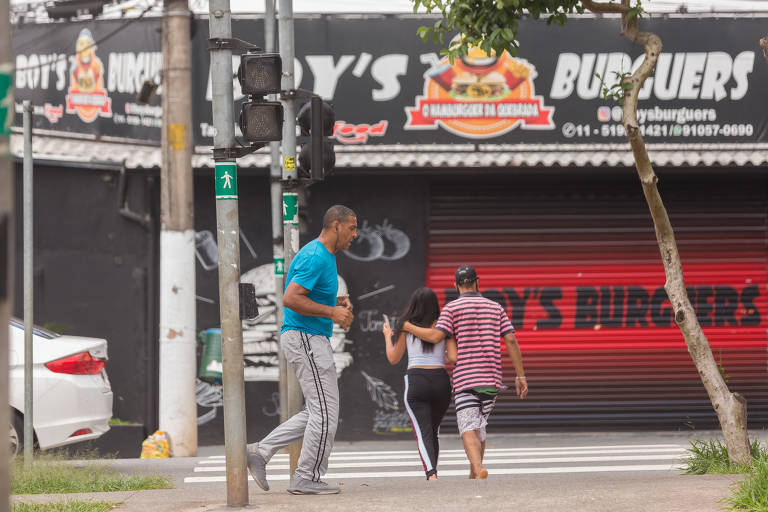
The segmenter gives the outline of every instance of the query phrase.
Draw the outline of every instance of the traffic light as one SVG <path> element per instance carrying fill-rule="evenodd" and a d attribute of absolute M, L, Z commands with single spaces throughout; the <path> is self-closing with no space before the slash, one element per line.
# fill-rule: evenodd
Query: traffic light
<path fill-rule="evenodd" d="M 310 142 L 304 145 L 299 154 L 299 170 L 315 180 L 321 180 L 331 174 L 335 164 L 335 154 L 331 140 L 324 137 L 333 135 L 335 120 L 335 115 L 331 106 L 319 97 L 313 96 L 310 101 L 304 104 L 298 113 L 297 122 L 301 130 L 301 135 L 310 135 Z"/>
<path fill-rule="evenodd" d="M 280 93 L 282 66 L 280 55 L 276 53 L 266 53 L 259 51 L 250 51 L 241 56 L 241 62 L 237 74 L 242 91 L 248 98 L 242 103 L 239 124 L 244 140 L 251 142 L 263 142 L 278 141 L 282 139 L 283 109 L 281 102 L 265 100 L 264 96 Z"/>

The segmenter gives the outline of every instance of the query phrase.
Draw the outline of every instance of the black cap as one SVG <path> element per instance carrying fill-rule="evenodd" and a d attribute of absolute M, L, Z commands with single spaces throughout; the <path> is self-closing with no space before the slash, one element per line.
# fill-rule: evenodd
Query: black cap
<path fill-rule="evenodd" d="M 458 284 L 471 283 L 476 282 L 478 278 L 475 270 L 472 266 L 468 265 L 462 265 L 457 268 L 455 275 L 455 282 Z"/>

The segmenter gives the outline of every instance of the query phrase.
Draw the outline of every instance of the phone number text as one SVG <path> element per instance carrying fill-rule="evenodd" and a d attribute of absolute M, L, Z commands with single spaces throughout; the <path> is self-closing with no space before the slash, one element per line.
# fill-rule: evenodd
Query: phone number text
<path fill-rule="evenodd" d="M 649 124 L 640 126 L 641 135 L 645 137 L 747 137 L 754 135 L 754 126 L 750 124 Z M 564 123 L 561 130 L 563 135 L 567 138 L 584 137 L 622 137 L 626 135 L 624 126 L 620 124 L 603 124 L 599 125 Z"/>

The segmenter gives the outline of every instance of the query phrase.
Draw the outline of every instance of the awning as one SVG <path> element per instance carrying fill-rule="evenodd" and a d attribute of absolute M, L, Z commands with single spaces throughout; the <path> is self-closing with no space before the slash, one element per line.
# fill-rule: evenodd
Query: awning
<path fill-rule="evenodd" d="M 532 145 L 528 144 L 456 144 L 452 145 L 397 145 L 335 146 L 337 168 L 401 168 L 414 169 L 447 168 L 461 169 L 504 167 L 599 167 L 634 166 L 634 160 L 628 144 L 581 145 L 577 144 Z M 33 137 L 33 157 L 38 160 L 73 163 L 111 164 L 124 166 L 128 169 L 160 168 L 162 159 L 160 146 L 155 145 L 42 135 Z M 749 144 L 650 144 L 648 147 L 653 164 L 660 167 L 741 166 L 760 166 L 768 164 L 768 143 Z M 244 168 L 268 168 L 270 163 L 269 148 L 264 148 L 238 160 L 238 166 Z M 193 168 L 214 167 L 210 147 L 196 147 L 192 159 Z M 23 158 L 23 138 L 21 134 L 11 134 L 11 153 L 18 158 Z"/>

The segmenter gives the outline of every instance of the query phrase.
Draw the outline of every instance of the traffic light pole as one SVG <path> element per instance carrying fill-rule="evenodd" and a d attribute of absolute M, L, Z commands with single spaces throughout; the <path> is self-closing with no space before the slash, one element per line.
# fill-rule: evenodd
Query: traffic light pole
<path fill-rule="evenodd" d="M 23 105 L 23 131 L 24 145 L 23 168 L 23 186 L 23 260 L 24 314 L 24 423 L 23 427 L 24 445 L 24 466 L 26 470 L 32 466 L 33 458 L 34 432 L 33 427 L 34 410 L 33 399 L 33 364 L 34 360 L 33 347 L 34 302 L 33 239 L 33 175 L 32 126 L 33 106 L 29 100 L 24 100 Z"/>
<path fill-rule="evenodd" d="M 13 221 L 13 165 L 10 155 L 10 125 L 14 110 L 13 91 L 13 72 L 10 17 L 10 1 L 0 1 L 0 327 L 0 365 L 0 375 L 8 376 L 8 339 L 9 333 L 7 327 L 13 303 L 13 235 L 12 231 Z M 9 480 L 9 442 L 0 442 L 0 512 L 8 512 L 10 491 Z M 0 404 L 8 404 L 8 379 L 2 378 L 0 382 Z M 0 425 L 10 425 L 10 408 L 3 406 L 0 410 Z"/>
<path fill-rule="evenodd" d="M 275 335 L 279 345 L 283 313 L 283 305 L 282 301 L 284 285 L 285 264 L 283 246 L 282 201 L 282 190 L 281 183 L 282 173 L 280 161 L 280 142 L 270 142 L 270 149 L 271 156 L 270 171 L 271 212 L 275 285 L 275 315 L 276 331 Z M 280 419 L 281 423 L 289 420 L 287 383 L 289 367 L 283 351 L 278 348 L 279 366 L 279 389 Z M 276 51 L 275 44 L 275 0 L 265 0 L 265 52 L 272 52 Z"/>
<path fill-rule="evenodd" d="M 248 483 L 246 469 L 246 435 L 242 327 L 239 310 L 239 282 L 240 278 L 239 233 L 237 182 L 237 167 L 235 158 L 221 157 L 215 159 L 215 184 L 218 246 L 219 252 L 219 295 L 222 337 L 223 381 L 223 405 L 225 438 L 227 505 L 231 507 L 241 507 L 248 504 Z M 214 128 L 214 151 L 235 147 L 233 108 L 233 81 L 232 52 L 229 47 L 209 45 L 211 58 L 212 104 Z M 230 0 L 209 0 L 209 38 L 214 39 L 228 39 L 232 38 Z"/>
<path fill-rule="evenodd" d="M 191 165 L 192 151 L 190 13 L 187 0 L 164 0 L 162 28 L 163 76 L 162 110 L 163 114 L 161 185 L 160 281 L 159 376 L 159 428 L 169 434 L 171 452 L 172 456 L 195 456 L 197 452 L 197 410 L 195 388 L 196 360 L 195 243 L 193 200 L 193 177 Z"/>
<path fill-rule="evenodd" d="M 296 165 L 296 115 L 295 98 L 288 97 L 283 100 L 284 115 L 282 150 L 283 207 L 284 265 L 287 270 L 299 249 L 298 196 L 295 187 L 290 183 L 296 183 L 297 176 Z M 293 11 L 292 0 L 279 0 L 279 50 L 283 65 L 283 74 L 281 86 L 283 91 L 291 91 L 295 89 L 294 61 L 295 56 Z M 300 412 L 302 407 L 302 394 L 297 380 L 291 368 L 286 364 L 286 371 L 281 373 L 281 389 L 285 388 L 287 408 L 281 402 L 281 421 L 285 420 Z M 289 446 L 290 473 L 294 474 L 301 449 L 301 441 Z"/>

